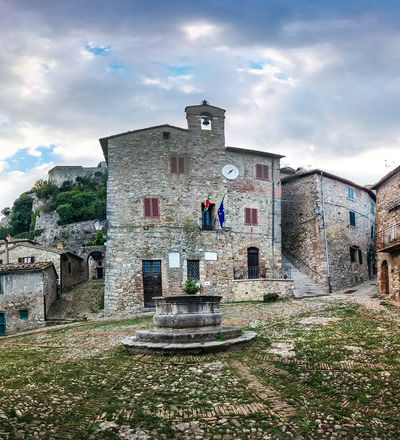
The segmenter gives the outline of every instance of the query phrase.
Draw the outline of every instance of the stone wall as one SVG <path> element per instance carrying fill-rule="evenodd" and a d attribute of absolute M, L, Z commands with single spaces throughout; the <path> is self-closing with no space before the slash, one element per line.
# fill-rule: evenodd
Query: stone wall
<path fill-rule="evenodd" d="M 247 266 L 247 248 L 258 247 L 260 270 L 270 269 L 275 263 L 275 268 L 280 269 L 280 242 L 272 237 L 272 174 L 275 188 L 279 182 L 279 156 L 225 148 L 224 139 L 224 111 L 211 106 L 196 106 L 187 108 L 188 130 L 167 126 L 140 130 L 101 141 L 108 159 L 107 212 L 108 226 L 107 259 L 105 290 L 105 310 L 119 314 L 135 312 L 143 308 L 143 289 L 142 260 L 161 260 L 162 295 L 180 295 L 186 278 L 187 260 L 198 260 L 200 267 L 200 283 L 203 292 L 219 294 L 226 300 L 233 300 L 232 283 L 235 267 Z M 217 216 L 215 229 L 210 231 L 202 230 L 202 204 L 208 198 L 214 204 L 216 213 L 224 195 L 226 223 L 223 229 L 219 227 Z M 146 219 L 143 214 L 143 198 L 157 198 L 160 202 L 160 218 Z M 185 158 L 186 169 L 184 174 L 172 174 L 170 167 L 170 158 L 173 154 Z M 228 180 L 221 175 L 223 165 L 233 164 L 239 169 L 239 177 L 235 180 Z M 258 209 L 258 226 L 249 226 L 244 223 L 245 208 Z M 269 180 L 257 180 L 255 174 L 255 164 L 268 165 L 270 172 Z M 212 130 L 200 130 L 200 115 L 203 110 L 212 115 Z M 275 204 L 275 237 L 280 235 L 278 216 L 280 205 L 279 190 L 277 190 Z M 174 253 L 177 258 L 177 267 L 170 267 L 169 261 L 170 253 Z"/>
<path fill-rule="evenodd" d="M 400 302 L 400 249 L 397 249 L 391 252 L 378 252 L 378 283 L 380 295 L 385 298 L 395 301 Z M 385 262 L 387 265 L 387 279 L 385 279 L 385 275 L 383 273 L 383 265 Z M 386 293 L 386 287 L 385 289 L 386 282 L 388 285 L 388 293 Z"/>
<path fill-rule="evenodd" d="M 48 180 L 60 187 L 64 181 L 70 181 L 74 182 L 77 176 L 84 177 L 96 177 L 100 178 L 107 170 L 105 162 L 101 162 L 101 166 L 95 167 L 69 166 L 57 166 L 48 171 Z"/>
<path fill-rule="evenodd" d="M 232 286 L 232 301 L 263 301 L 264 295 L 268 293 L 277 293 L 280 298 L 289 298 L 293 296 L 293 291 L 294 285 L 292 280 L 288 280 L 260 279 L 255 280 L 234 280 Z"/>
<path fill-rule="evenodd" d="M 320 172 L 313 172 L 308 174 L 294 178 L 289 177 L 282 182 L 283 210 L 282 214 L 283 246 L 284 251 L 299 270 L 303 271 L 316 282 L 328 290 L 328 260 L 331 286 L 333 291 L 352 286 L 368 279 L 373 275 L 375 264 L 375 247 L 376 215 L 373 209 L 374 198 L 367 190 L 343 181 L 339 178 L 324 174 L 322 178 Z M 350 248 L 355 248 L 356 260 L 353 264 L 350 259 Z M 355 227 L 350 225 L 350 211 L 354 212 L 356 223 Z M 348 189 L 350 185 L 354 192 L 354 200 L 350 200 Z M 359 261 L 359 249 L 361 253 L 361 261 Z"/>
<path fill-rule="evenodd" d="M 4 277 L 4 294 L 0 295 L 0 311 L 5 312 L 6 318 L 6 330 L 8 335 L 41 327 L 45 325 L 44 296 L 46 294 L 46 308 L 49 309 L 56 296 L 56 276 L 53 268 L 49 267 L 48 269 L 31 271 L 19 271 L 1 275 L 0 277 Z M 20 319 L 20 310 L 28 310 L 28 319 Z"/>

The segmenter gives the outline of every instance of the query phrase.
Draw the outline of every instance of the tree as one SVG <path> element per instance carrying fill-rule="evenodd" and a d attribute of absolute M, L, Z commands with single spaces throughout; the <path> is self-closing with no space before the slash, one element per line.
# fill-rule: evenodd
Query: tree
<path fill-rule="evenodd" d="M 30 223 L 31 225 L 32 207 L 33 201 L 31 197 L 26 193 L 24 193 L 15 201 L 13 207 L 11 216 L 10 227 L 11 225 L 13 235 L 19 234 L 23 232 L 29 231 Z"/>

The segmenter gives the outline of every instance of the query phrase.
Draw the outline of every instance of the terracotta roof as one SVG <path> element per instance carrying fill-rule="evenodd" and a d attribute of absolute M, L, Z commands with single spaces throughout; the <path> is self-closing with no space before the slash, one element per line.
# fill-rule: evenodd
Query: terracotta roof
<path fill-rule="evenodd" d="M 83 259 L 77 255 L 65 250 L 61 250 L 56 248 L 47 247 L 34 242 L 28 242 L 30 243 L 24 242 L 25 243 L 17 242 L 18 243 L 12 242 L 8 243 L 11 245 L 14 243 L 14 246 L 8 246 L 10 250 L 14 248 L 15 247 L 23 246 L 37 249 L 41 249 L 50 252 L 55 253 L 59 255 L 68 254 L 80 259 Z M 0 253 L 1 254 L 5 252 L 5 250 L 1 250 Z"/>
<path fill-rule="evenodd" d="M 286 156 L 273 153 L 257 150 L 242 148 L 227 146 L 226 145 L 225 150 L 228 151 L 240 153 L 254 154 L 267 156 L 270 157 L 282 158 Z"/>
<path fill-rule="evenodd" d="M 362 190 L 366 192 L 375 200 L 376 196 L 374 192 L 370 189 L 364 186 L 355 183 L 347 179 L 340 177 L 319 169 L 313 169 L 309 170 L 299 171 L 292 175 L 285 177 L 281 179 L 282 184 L 300 178 L 314 174 L 323 174 L 323 176 L 339 181 L 348 185 Z"/>
<path fill-rule="evenodd" d="M 38 271 L 46 269 L 50 267 L 54 267 L 52 262 L 35 262 L 35 263 L 3 264 L 0 265 L 0 273 L 6 273 L 20 271 Z"/>
<path fill-rule="evenodd" d="M 393 170 L 387 174 L 374 185 L 373 184 L 372 189 L 378 189 L 382 184 L 393 176 L 400 172 L 400 165 Z"/>

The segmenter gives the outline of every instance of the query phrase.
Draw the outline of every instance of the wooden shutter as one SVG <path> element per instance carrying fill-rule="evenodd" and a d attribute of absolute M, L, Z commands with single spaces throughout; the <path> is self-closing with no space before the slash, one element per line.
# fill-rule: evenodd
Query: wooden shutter
<path fill-rule="evenodd" d="M 171 173 L 175 173 L 174 174 L 178 172 L 177 163 L 177 158 L 176 156 L 172 156 L 170 159 L 170 165 Z"/>
<path fill-rule="evenodd" d="M 35 261 L 35 257 L 34 256 L 30 257 L 31 259 L 31 263 L 34 263 Z"/>
<path fill-rule="evenodd" d="M 151 199 L 147 198 L 145 198 L 144 201 L 144 217 L 151 217 Z"/>
<path fill-rule="evenodd" d="M 178 173 L 182 174 L 185 173 L 185 162 L 184 157 L 179 157 L 178 160 Z"/>
<path fill-rule="evenodd" d="M 251 209 L 252 213 L 251 218 L 252 216 L 251 223 L 253 225 L 258 225 L 258 210 L 256 209 Z"/>
<path fill-rule="evenodd" d="M 152 217 L 158 217 L 160 216 L 159 209 L 159 200 L 155 198 L 153 198 L 152 200 L 151 198 L 152 208 Z"/>
<path fill-rule="evenodd" d="M 263 177 L 262 177 L 264 180 L 268 180 L 269 178 L 269 170 L 267 165 L 263 165 L 262 170 L 263 168 Z"/>
<path fill-rule="evenodd" d="M 352 226 L 356 226 L 356 222 L 355 213 L 351 211 L 349 213 L 350 225 Z"/>
<path fill-rule="evenodd" d="M 263 174 L 262 165 L 260 164 L 256 164 L 256 177 L 257 179 L 261 179 L 263 178 Z"/>
<path fill-rule="evenodd" d="M 245 224 L 249 225 L 250 223 L 251 225 L 251 209 L 247 208 L 245 208 Z"/>

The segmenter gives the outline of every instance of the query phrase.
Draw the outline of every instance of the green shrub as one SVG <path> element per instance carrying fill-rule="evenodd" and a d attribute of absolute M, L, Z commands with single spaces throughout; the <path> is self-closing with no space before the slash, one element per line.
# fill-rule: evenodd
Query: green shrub
<path fill-rule="evenodd" d="M 4 240 L 8 235 L 12 235 L 12 229 L 9 227 L 1 227 L 0 225 L 0 240 Z"/>
<path fill-rule="evenodd" d="M 188 278 L 183 288 L 183 291 L 187 294 L 195 294 L 199 292 L 200 291 L 200 287 L 197 284 L 195 280 Z"/>
<path fill-rule="evenodd" d="M 95 235 L 95 239 L 92 241 L 87 243 L 86 246 L 99 246 L 104 244 L 106 240 L 105 239 L 103 232 L 104 231 L 97 231 Z"/>
<path fill-rule="evenodd" d="M 10 227 L 11 225 L 13 235 L 19 234 L 25 232 L 29 230 L 31 222 L 33 199 L 26 193 L 24 193 L 15 201 L 13 207 L 11 216 Z"/>
<path fill-rule="evenodd" d="M 277 293 L 266 293 L 268 294 L 264 294 L 263 301 L 264 302 L 273 302 L 278 300 L 279 296 Z"/>
<path fill-rule="evenodd" d="M 59 191 L 58 187 L 54 184 L 45 180 L 38 180 L 33 186 L 31 191 L 35 192 L 37 197 L 41 200 L 46 200 L 58 193 Z"/>
<path fill-rule="evenodd" d="M 59 215 L 60 217 L 59 224 L 65 224 L 73 222 L 75 217 L 75 210 L 72 205 L 73 204 L 67 203 L 65 203 L 58 206 L 57 205 L 56 211 Z"/>

